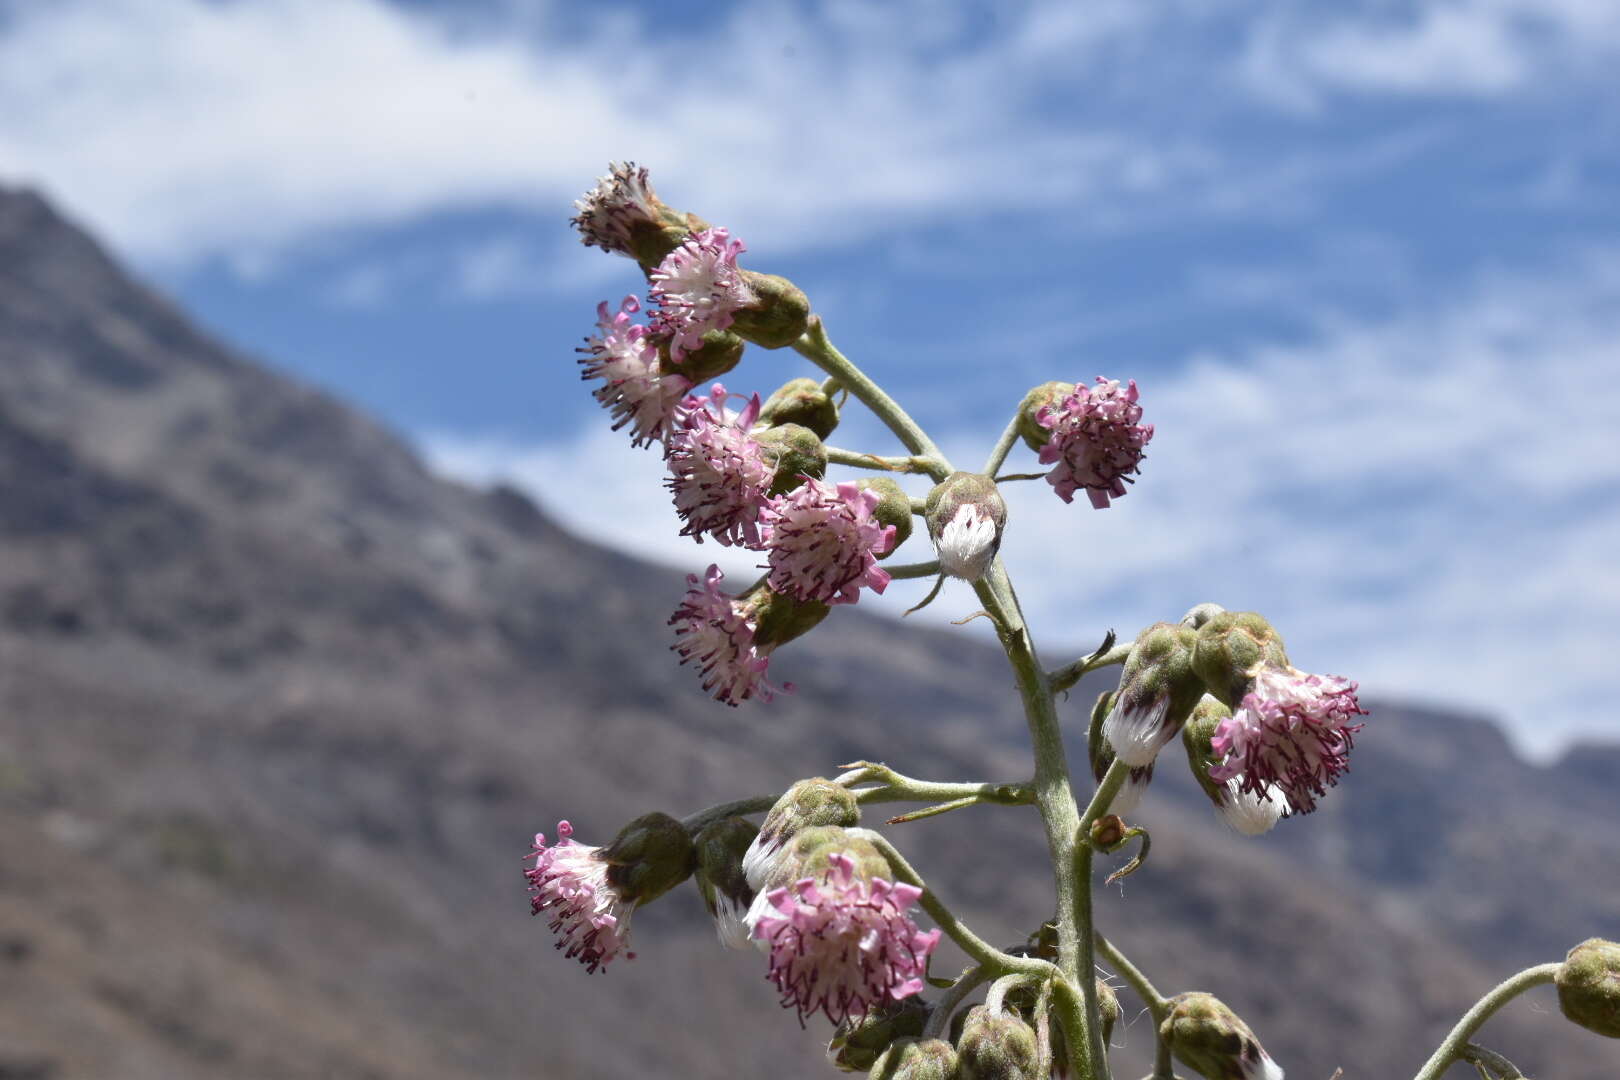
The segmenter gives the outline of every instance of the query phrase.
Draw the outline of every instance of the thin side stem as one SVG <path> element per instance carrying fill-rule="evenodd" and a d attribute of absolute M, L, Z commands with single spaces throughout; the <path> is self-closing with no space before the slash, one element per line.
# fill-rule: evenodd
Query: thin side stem
<path fill-rule="evenodd" d="M 1028 782 L 970 783 L 924 781 L 901 775 L 884 765 L 863 762 L 855 764 L 835 781 L 848 786 L 870 782 L 878 786 L 855 788 L 857 802 L 864 804 L 899 801 L 940 802 L 968 798 L 1005 805 L 1028 805 L 1035 801 L 1033 789 Z"/>
<path fill-rule="evenodd" d="M 1169 1002 L 1156 989 L 1141 971 L 1119 950 L 1100 933 L 1094 933 L 1094 941 L 1107 963 L 1128 982 L 1147 1006 L 1156 1024 L 1162 1023 L 1169 1010 Z"/>
<path fill-rule="evenodd" d="M 1078 659 L 1055 670 L 1048 675 L 1054 693 L 1067 691 L 1080 681 L 1085 674 L 1104 667 L 1123 664 L 1129 659 L 1134 643 L 1128 643 L 1118 646 L 1102 654 Z"/>
<path fill-rule="evenodd" d="M 709 824 L 727 817 L 763 813 L 769 810 L 781 796 L 756 796 L 715 805 L 696 812 L 682 819 L 682 823 L 689 832 L 696 833 Z"/>
<path fill-rule="evenodd" d="M 951 1015 L 958 1008 L 968 995 L 988 978 L 988 974 L 981 965 L 975 965 L 966 969 L 940 999 L 931 1012 L 921 1034 L 922 1040 L 938 1038 L 947 1031 Z"/>
<path fill-rule="evenodd" d="M 792 347 L 813 362 L 870 409 L 886 424 L 911 454 L 927 460 L 923 470 L 939 481 L 952 471 L 947 459 L 927 435 L 892 398 L 831 344 L 820 316 L 811 319 L 808 330 Z"/>
<path fill-rule="evenodd" d="M 923 578 L 937 576 L 940 571 L 938 560 L 883 567 L 891 578 L 897 580 Z"/>
<path fill-rule="evenodd" d="M 1021 410 L 1013 415 L 992 450 L 981 472 L 985 475 L 993 477 L 1000 468 L 1017 440 L 1020 415 Z"/>
<path fill-rule="evenodd" d="M 948 937 L 952 939 L 968 956 L 985 968 L 988 975 L 1019 974 L 1043 978 L 1058 976 L 1058 970 L 1049 962 L 1035 958 L 1011 956 L 985 942 L 955 916 L 938 898 L 902 855 L 886 838 L 874 833 L 873 842 L 890 863 L 898 879 L 923 890 L 918 903 Z"/>
<path fill-rule="evenodd" d="M 1417 1074 L 1414 1080 L 1437 1080 L 1458 1059 L 1476 1031 L 1496 1012 L 1510 1000 L 1529 989 L 1553 982 L 1561 966 L 1557 963 L 1548 963 L 1526 969 L 1512 976 L 1484 995 L 1460 1020 Z"/>
<path fill-rule="evenodd" d="M 828 446 L 824 448 L 827 456 L 828 463 L 872 470 L 906 473 L 926 471 L 929 462 L 923 458 L 907 456 L 899 456 L 887 457 Z"/>

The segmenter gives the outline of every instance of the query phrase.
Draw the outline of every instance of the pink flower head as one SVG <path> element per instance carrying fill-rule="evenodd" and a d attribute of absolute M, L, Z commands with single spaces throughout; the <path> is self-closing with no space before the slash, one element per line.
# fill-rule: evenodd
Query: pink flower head
<path fill-rule="evenodd" d="M 621 953 L 629 960 L 635 955 L 628 951 L 631 907 L 608 882 L 608 865 L 595 857 L 599 848 L 576 843 L 571 839 L 573 828 L 567 820 L 558 823 L 559 841 L 547 848 L 543 832 L 536 834 L 531 855 L 536 864 L 525 872 L 530 887 L 532 915 L 550 911 L 550 928 L 557 937 L 556 946 L 570 958 L 578 958 L 592 974 Z"/>
<path fill-rule="evenodd" d="M 756 694 L 769 703 L 777 692 L 791 690 L 793 685 L 784 683 L 780 690 L 765 680 L 769 649 L 755 646 L 756 623 L 736 599 L 718 588 L 724 574 L 712 564 L 701 581 L 697 575 L 688 575 L 689 590 L 668 623 L 676 628 L 677 642 L 671 647 L 682 655 L 681 663 L 697 662 L 705 690 L 724 703 L 734 706 Z"/>
<path fill-rule="evenodd" d="M 938 928 L 923 934 L 906 912 L 923 893 L 918 887 L 877 878 L 865 880 L 856 875 L 854 859 L 841 852 L 829 857 L 830 868 L 821 882 L 808 877 L 767 894 L 768 907 L 756 921 L 752 934 L 769 948 L 769 978 L 781 992 L 783 1007 L 794 1006 L 801 1020 L 821 1010 L 835 1024 L 861 1015 L 889 1000 L 900 1000 L 924 989 L 927 960 L 941 938 Z"/>
<path fill-rule="evenodd" d="M 650 183 L 647 169 L 628 162 L 610 165 L 610 173 L 599 178 L 595 187 L 574 203 L 578 214 L 570 221 L 581 234 L 582 243 L 625 255 L 632 254 L 631 227 L 643 223 L 657 225 L 661 222 L 660 203 Z"/>
<path fill-rule="evenodd" d="M 1038 409 L 1035 420 L 1053 434 L 1039 452 L 1038 461 L 1055 466 L 1045 477 L 1065 502 L 1072 502 L 1075 490 L 1084 487 L 1094 508 L 1107 508 L 1111 499 L 1125 495 L 1132 474 L 1138 472 L 1144 448 L 1153 435 L 1153 426 L 1139 424 L 1143 411 L 1137 403 L 1139 395 L 1134 379 L 1122 391 L 1119 382 L 1098 376 L 1094 387 L 1078 386 L 1066 399 Z"/>
<path fill-rule="evenodd" d="M 683 421 L 667 440 L 667 462 L 673 477 L 667 481 L 677 509 L 685 524 L 681 533 L 701 541 L 706 533 L 726 546 L 762 547 L 757 518 L 766 504 L 774 470 L 761 445 L 749 434 L 762 406 L 758 394 L 752 396 L 739 415 L 724 408 L 728 395 L 722 385 L 715 382 L 710 396 L 688 396 L 682 404 Z"/>
<path fill-rule="evenodd" d="M 873 515 L 881 497 L 872 489 L 861 490 L 854 482 L 832 483 L 805 476 L 804 483 L 786 495 L 772 500 L 763 512 L 770 587 L 778 592 L 828 604 L 857 603 L 862 585 L 882 594 L 892 577 L 876 564 L 876 557 L 887 553 L 894 546 L 895 526 L 880 524 Z"/>
<path fill-rule="evenodd" d="M 660 331 L 671 336 L 670 355 L 679 364 L 687 352 L 701 347 L 704 332 L 729 328 L 737 310 L 755 301 L 755 296 L 742 277 L 735 260 L 746 248 L 740 240 L 732 240 L 726 228 L 710 228 L 689 236 L 684 243 L 669 254 L 650 275 L 652 297 L 659 307 L 652 319 Z"/>
<path fill-rule="evenodd" d="M 1279 791 L 1294 814 L 1314 811 L 1316 802 L 1347 768 L 1353 735 L 1363 725 L 1351 722 L 1356 715 L 1366 715 L 1356 696 L 1357 684 L 1342 677 L 1307 674 L 1291 668 L 1266 668 L 1260 670 L 1236 712 L 1221 721 L 1211 741 L 1212 750 L 1223 757 L 1208 772 L 1217 783 L 1239 777 L 1239 789 L 1264 799 Z"/>
<path fill-rule="evenodd" d="M 598 334 L 586 339 L 587 346 L 580 348 L 583 379 L 602 378 L 606 383 L 593 392 L 598 401 L 608 408 L 614 420 L 614 431 L 629 424 L 634 445 L 641 446 L 666 439 L 682 399 L 693 384 L 683 374 L 663 372 L 655 337 L 647 326 L 633 322 L 633 315 L 641 308 L 636 296 L 627 296 L 615 313 L 604 300 L 598 307 Z"/>

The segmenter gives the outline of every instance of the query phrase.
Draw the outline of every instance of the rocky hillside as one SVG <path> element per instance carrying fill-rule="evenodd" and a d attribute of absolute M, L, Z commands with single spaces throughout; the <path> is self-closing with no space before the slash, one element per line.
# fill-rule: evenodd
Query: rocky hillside
<path fill-rule="evenodd" d="M 720 951 L 689 888 L 637 914 L 638 958 L 593 978 L 552 952 L 543 925 L 529 920 L 519 861 L 533 832 L 567 816 L 590 841 L 649 808 L 681 813 L 877 754 L 916 776 L 1013 778 L 1026 772 L 1002 658 L 964 635 L 919 631 L 844 609 L 779 660 L 801 691 L 771 706 L 728 710 L 706 699 L 669 652 L 664 622 L 684 587 L 679 576 L 568 535 L 517 491 L 475 491 L 432 477 L 402 441 L 331 399 L 265 371 L 208 338 L 31 192 L 0 191 L 0 1077 L 60 1080 L 298 1077 L 393 1078 L 823 1076 L 818 1041 L 777 1008 L 757 957 Z M 1488 722 L 1386 706 L 1375 710 L 1348 782 L 1315 816 L 1249 842 L 1223 832 L 1174 767 L 1165 769 L 1142 814 L 1154 837 L 1152 861 L 1102 903 L 1104 927 L 1168 989 L 1209 988 L 1240 1007 L 1294 1078 L 1409 1076 L 1461 1010 L 1500 977 L 1595 933 L 1620 938 L 1620 750 L 1595 746 L 1550 770 L 1523 763 Z M 1047 914 L 1044 849 L 1030 811 L 981 809 L 895 830 L 921 870 L 994 939 L 1017 940 Z M 1489 1041 L 1534 1075 L 1599 1080 L 1620 1071 L 1620 1048 L 1566 1026 L 1544 991 L 1492 1021 Z M 1127 1075 L 1139 1074 L 1152 1038 L 1140 1017 L 1117 1034 Z M 1078 731 L 1089 693 L 1072 704 Z"/>

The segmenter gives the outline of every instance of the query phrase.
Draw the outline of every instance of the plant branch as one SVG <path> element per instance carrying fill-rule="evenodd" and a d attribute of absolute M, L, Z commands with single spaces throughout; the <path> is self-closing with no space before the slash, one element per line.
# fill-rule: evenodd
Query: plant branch
<path fill-rule="evenodd" d="M 940 481 L 952 471 L 948 461 L 927 435 L 891 397 L 832 345 L 820 316 L 813 316 L 808 329 L 792 347 L 818 366 L 864 404 L 886 424 L 911 454 L 925 460 L 922 470 Z"/>
<path fill-rule="evenodd" d="M 769 810 L 778 800 L 780 796 L 756 796 L 715 805 L 696 812 L 682 819 L 682 823 L 688 831 L 694 834 L 713 822 L 729 817 L 763 813 Z"/>
<path fill-rule="evenodd" d="M 921 1035 L 922 1039 L 938 1038 L 947 1032 L 951 1015 L 958 1008 L 968 995 L 989 977 L 982 965 L 972 965 L 966 969 L 938 1001 L 929 1015 Z"/>
<path fill-rule="evenodd" d="M 1109 666 L 1123 664 L 1128 660 L 1134 643 L 1126 643 L 1072 662 L 1052 671 L 1048 676 L 1053 692 L 1065 692 L 1078 683 L 1083 676 L 1094 670 Z"/>
<path fill-rule="evenodd" d="M 939 575 L 940 569 L 938 560 L 883 567 L 890 577 L 897 580 L 923 578 Z"/>
<path fill-rule="evenodd" d="M 1014 413 L 992 450 L 981 471 L 984 475 L 993 477 L 1001 467 L 1018 438 L 1018 431 L 1021 409 Z"/>
<path fill-rule="evenodd" d="M 886 457 L 873 454 L 847 450 L 830 446 L 825 448 L 828 463 L 872 470 L 906 473 L 925 472 L 930 463 L 926 458 L 907 456 Z"/>
<path fill-rule="evenodd" d="M 1156 1026 L 1162 1023 L 1169 1010 L 1169 1002 L 1156 989 L 1143 973 L 1116 947 L 1099 932 L 1094 934 L 1095 943 L 1106 961 L 1120 976 L 1126 980 L 1148 1008 Z"/>
<path fill-rule="evenodd" d="M 1459 1058 L 1474 1034 L 1489 1018 L 1511 999 L 1532 988 L 1552 982 L 1561 966 L 1557 963 L 1548 963 L 1526 969 L 1512 976 L 1487 993 L 1464 1015 L 1417 1074 L 1414 1080 L 1437 1080 Z"/>

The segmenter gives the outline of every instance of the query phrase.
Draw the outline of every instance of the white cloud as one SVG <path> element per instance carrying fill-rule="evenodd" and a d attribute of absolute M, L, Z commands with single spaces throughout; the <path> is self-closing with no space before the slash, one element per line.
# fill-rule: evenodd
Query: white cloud
<path fill-rule="evenodd" d="M 1137 488 L 1105 512 L 1059 502 L 1041 480 L 1007 485 L 1011 521 L 1003 548 L 1029 614 L 1049 653 L 1060 644 L 1090 647 L 1111 627 L 1124 635 L 1206 600 L 1263 611 L 1282 629 L 1299 666 L 1358 677 L 1369 696 L 1465 705 L 1506 718 L 1524 747 L 1546 754 L 1578 734 L 1616 735 L 1609 695 L 1620 591 L 1620 462 L 1614 424 L 1620 413 L 1620 256 L 1596 255 L 1537 278 L 1489 278 L 1431 308 L 1377 322 L 1328 325 L 1308 345 L 1263 346 L 1195 359 L 1182 374 L 1144 384 L 1143 402 L 1158 430 Z M 575 530 L 688 569 L 715 556 L 730 573 L 747 577 L 756 557 L 682 539 L 660 487 L 662 463 L 599 424 L 568 441 L 537 446 L 439 436 L 426 440 L 431 458 L 449 472 L 477 480 L 503 475 L 530 489 Z M 949 432 L 942 442 L 961 463 L 976 467 L 994 430 Z M 955 587 L 916 621 L 938 623 L 976 608 L 970 594 Z M 853 417 L 838 444 L 888 452 L 870 425 Z M 921 590 L 907 583 L 869 608 L 898 615 Z M 1031 454 L 1018 449 L 1007 469 L 1034 470 Z M 922 559 L 927 541 L 914 541 L 897 558 Z"/>
<path fill-rule="evenodd" d="M 447 25 L 430 12 L 369 0 L 209 3 L 204 0 L 73 0 L 13 8 L 0 36 L 0 174 L 41 181 L 127 250 L 151 259 L 248 258 L 288 245 L 330 242 L 333 231 L 396 224 L 433 212 L 495 206 L 557 213 L 613 158 L 654 162 L 661 189 L 673 197 L 702 191 L 705 205 L 727 208 L 728 222 L 786 249 L 974 207 L 982 210 L 1165 187 L 1182 169 L 1177 150 L 1103 126 L 1007 124 L 1006 117 L 1065 77 L 1088 48 L 1138 25 L 1126 4 L 1101 6 L 1094 20 L 1055 16 L 1050 2 L 1034 5 L 1050 33 L 1010 7 L 992 32 L 972 33 L 930 5 L 832 5 L 810 14 L 787 2 L 744 5 L 705 41 L 628 17 L 597 21 L 583 40 L 565 40 L 542 11 L 518 23 Z M 936 63 L 937 38 L 952 38 L 950 65 Z"/>
<path fill-rule="evenodd" d="M 1431 0 L 1392 11 L 1385 7 L 1329 6 L 1331 14 L 1310 19 L 1285 6 L 1254 23 L 1239 67 L 1246 82 L 1265 97 L 1291 108 L 1314 109 L 1326 92 L 1389 94 L 1400 96 L 1496 97 L 1540 84 L 1558 84 L 1581 73 L 1607 79 L 1606 63 L 1620 47 L 1620 8 L 1607 0 Z"/>

